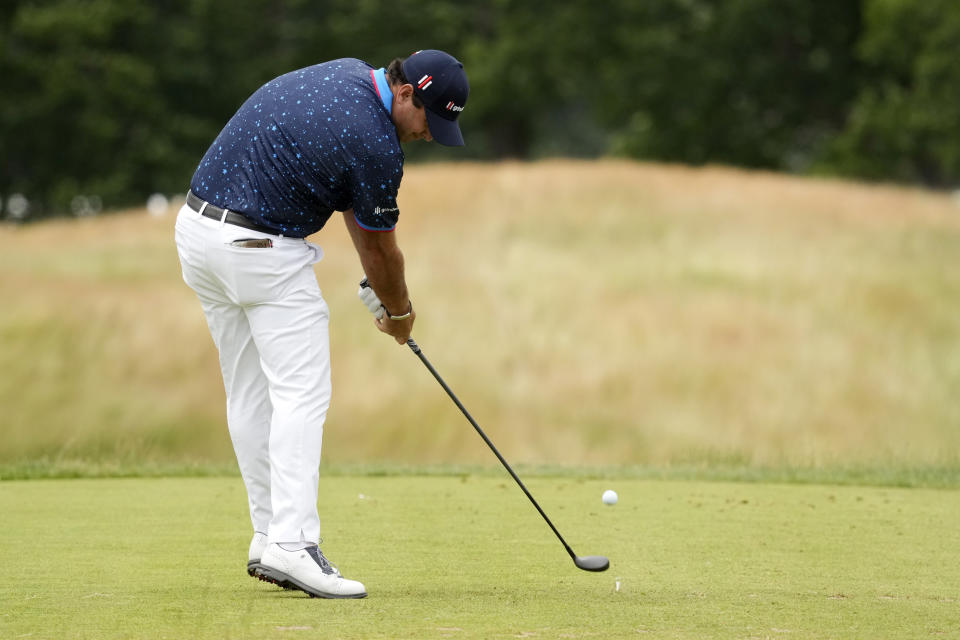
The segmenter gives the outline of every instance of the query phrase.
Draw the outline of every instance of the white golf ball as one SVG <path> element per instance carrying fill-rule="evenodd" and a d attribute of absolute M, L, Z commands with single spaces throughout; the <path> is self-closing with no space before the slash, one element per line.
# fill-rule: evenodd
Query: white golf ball
<path fill-rule="evenodd" d="M 615 505 L 618 501 L 618 496 L 616 492 L 612 490 L 606 490 L 602 495 L 602 500 L 604 504 L 611 505 Z"/>

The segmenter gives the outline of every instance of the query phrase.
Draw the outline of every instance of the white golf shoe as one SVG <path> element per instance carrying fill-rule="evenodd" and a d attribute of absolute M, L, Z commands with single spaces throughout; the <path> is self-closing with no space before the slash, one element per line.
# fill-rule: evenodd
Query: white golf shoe
<path fill-rule="evenodd" d="M 277 544 L 269 544 L 261 557 L 256 576 L 260 579 L 288 589 L 293 588 L 303 591 L 312 597 L 329 598 L 363 598 L 367 596 L 363 583 L 342 577 L 337 569 L 330 564 L 321 551 L 319 546 L 313 545 L 298 551 L 286 551 Z"/>
<path fill-rule="evenodd" d="M 251 577 L 255 577 L 256 571 L 259 567 L 261 558 L 267 546 L 267 535 L 259 532 L 255 532 L 250 544 L 248 556 L 247 572 Z"/>

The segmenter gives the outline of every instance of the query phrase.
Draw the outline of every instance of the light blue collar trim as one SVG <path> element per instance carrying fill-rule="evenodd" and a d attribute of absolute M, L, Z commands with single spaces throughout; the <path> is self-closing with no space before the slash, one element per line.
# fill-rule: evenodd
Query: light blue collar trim
<path fill-rule="evenodd" d="M 389 115 L 392 114 L 392 107 L 393 95 L 388 83 L 384 67 L 371 72 L 379 95 Z"/>

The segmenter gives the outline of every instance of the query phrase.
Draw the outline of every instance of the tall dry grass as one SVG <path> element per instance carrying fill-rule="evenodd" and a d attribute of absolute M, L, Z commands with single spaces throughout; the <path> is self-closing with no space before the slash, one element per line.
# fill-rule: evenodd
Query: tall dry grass
<path fill-rule="evenodd" d="M 407 278 L 419 316 L 414 337 L 499 447 L 511 461 L 601 464 L 745 463 L 762 465 L 955 464 L 960 454 L 960 208 L 947 196 L 923 191 L 712 168 L 699 169 L 620 162 L 557 162 L 409 166 L 401 193 L 398 238 L 407 258 Z M 173 215 L 155 219 L 135 211 L 93 219 L 0 229 L 0 425 L 0 462 L 33 458 L 230 461 L 216 354 L 193 294 L 181 281 L 172 239 Z M 316 272 L 330 307 L 335 399 L 325 429 L 327 461 L 488 462 L 490 454 L 413 355 L 374 330 L 355 293 L 361 269 L 338 214 L 314 240 L 327 251 Z"/>

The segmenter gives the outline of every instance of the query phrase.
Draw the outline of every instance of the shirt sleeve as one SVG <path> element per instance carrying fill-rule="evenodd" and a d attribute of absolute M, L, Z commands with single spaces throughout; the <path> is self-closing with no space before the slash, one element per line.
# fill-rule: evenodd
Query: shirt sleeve
<path fill-rule="evenodd" d="M 352 204 L 357 222 L 361 228 L 372 231 L 392 231 L 398 222 L 399 211 L 396 199 L 402 176 L 402 161 L 388 156 L 374 156 L 366 158 L 355 166 L 351 172 L 351 186 Z"/>

